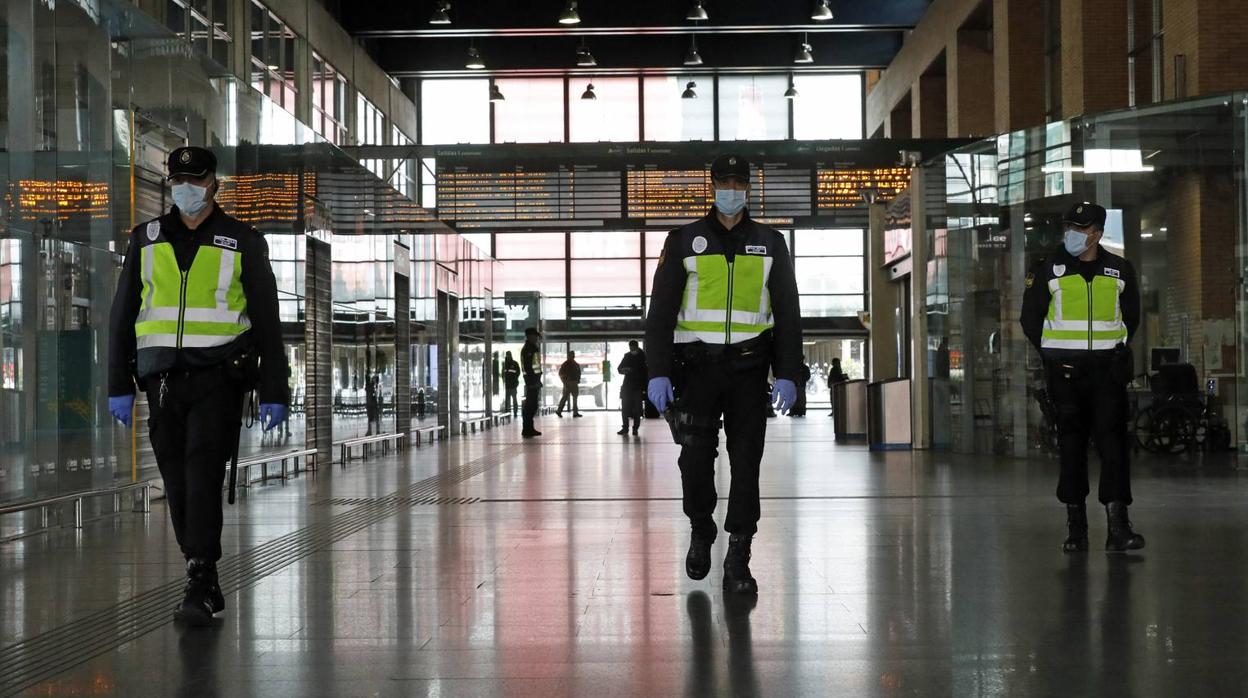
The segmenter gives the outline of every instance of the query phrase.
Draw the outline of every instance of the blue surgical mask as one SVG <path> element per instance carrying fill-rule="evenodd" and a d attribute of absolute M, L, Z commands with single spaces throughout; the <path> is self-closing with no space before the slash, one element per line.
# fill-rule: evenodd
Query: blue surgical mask
<path fill-rule="evenodd" d="M 715 189 L 715 207 L 719 212 L 729 216 L 733 216 L 742 210 L 746 204 L 746 190 L 729 189 Z"/>
<path fill-rule="evenodd" d="M 192 217 L 198 215 L 207 205 L 206 195 L 208 188 L 195 185 L 188 182 L 172 185 L 171 191 L 173 199 L 180 212 Z"/>
<path fill-rule="evenodd" d="M 1074 230 L 1066 230 L 1064 234 L 1064 246 L 1067 252 L 1072 256 L 1077 257 L 1085 252 L 1088 247 L 1088 236 L 1081 232 Z"/>

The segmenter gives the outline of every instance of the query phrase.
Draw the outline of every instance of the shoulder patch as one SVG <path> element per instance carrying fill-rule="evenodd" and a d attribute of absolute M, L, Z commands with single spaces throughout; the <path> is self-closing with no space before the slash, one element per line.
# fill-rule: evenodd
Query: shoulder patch
<path fill-rule="evenodd" d="M 234 238 L 217 235 L 219 236 L 214 236 L 213 243 L 216 246 L 234 250 L 238 250 L 238 241 Z"/>
<path fill-rule="evenodd" d="M 1028 272 L 1025 278 L 1025 288 L 1031 288 L 1034 284 L 1035 280 L 1035 276 L 1034 272 Z"/>
<path fill-rule="evenodd" d="M 1104 275 L 1108 277 L 1121 278 L 1120 270 L 1113 268 L 1108 268 L 1108 267 L 1104 269 Z"/>
<path fill-rule="evenodd" d="M 1054 264 L 1052 268 L 1053 275 L 1056 277 L 1060 277 L 1064 275 L 1066 270 L 1066 265 L 1062 264 Z"/>
<path fill-rule="evenodd" d="M 747 255 L 766 255 L 768 250 L 767 246 L 763 245 L 747 245 L 745 249 Z"/>
<path fill-rule="evenodd" d="M 692 249 L 695 254 L 701 254 L 706 251 L 708 244 L 707 238 L 701 235 L 697 235 L 692 242 Z"/>
<path fill-rule="evenodd" d="M 158 218 L 147 223 L 146 228 L 146 236 L 149 241 L 154 241 L 160 236 L 161 226 Z"/>

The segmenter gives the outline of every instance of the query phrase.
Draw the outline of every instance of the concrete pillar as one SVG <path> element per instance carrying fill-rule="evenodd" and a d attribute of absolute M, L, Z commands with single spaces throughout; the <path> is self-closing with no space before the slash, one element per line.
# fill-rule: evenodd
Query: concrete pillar
<path fill-rule="evenodd" d="M 952 138 L 989 136 L 994 133 L 995 86 L 994 82 L 992 32 L 981 29 L 958 29 L 946 50 L 947 116 L 947 135 Z"/>
<path fill-rule="evenodd" d="M 885 124 L 884 137 L 896 139 L 907 139 L 912 137 L 912 125 L 913 117 L 911 111 L 911 97 L 907 96 L 891 111 L 888 119 Z"/>
<path fill-rule="evenodd" d="M 870 316 L 870 356 L 868 377 L 871 382 L 896 377 L 897 358 L 895 309 L 896 303 L 896 288 L 883 264 L 884 250 L 885 204 L 874 204 L 869 207 L 868 260 L 868 309 Z"/>
<path fill-rule="evenodd" d="M 1002 133 L 1042 124 L 1045 120 L 1043 35 L 1044 17 L 1043 0 L 993 0 L 993 48 L 995 115 L 995 132 Z"/>
<path fill-rule="evenodd" d="M 1126 24 L 1126 5 L 1120 0 L 1061 0 L 1061 66 L 1062 114 L 1064 118 L 1128 107 L 1129 100 L 1128 64 L 1126 58 L 1128 47 L 1128 30 Z"/>
<path fill-rule="evenodd" d="M 913 84 L 911 92 L 912 123 L 911 136 L 915 138 L 943 138 L 947 132 L 947 114 L 946 76 L 943 68 L 924 74 Z"/>

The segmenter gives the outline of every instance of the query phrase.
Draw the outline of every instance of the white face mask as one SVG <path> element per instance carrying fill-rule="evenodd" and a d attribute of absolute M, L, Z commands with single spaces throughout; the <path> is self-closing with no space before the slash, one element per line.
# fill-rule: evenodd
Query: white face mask
<path fill-rule="evenodd" d="M 733 216 L 742 210 L 746 204 L 746 190 L 741 190 L 724 188 L 715 190 L 715 207 L 721 213 L 728 216 Z"/>
<path fill-rule="evenodd" d="M 187 182 L 172 185 L 171 191 L 173 199 L 180 212 L 190 216 L 197 216 L 208 204 L 206 197 L 207 187 L 198 186 Z"/>

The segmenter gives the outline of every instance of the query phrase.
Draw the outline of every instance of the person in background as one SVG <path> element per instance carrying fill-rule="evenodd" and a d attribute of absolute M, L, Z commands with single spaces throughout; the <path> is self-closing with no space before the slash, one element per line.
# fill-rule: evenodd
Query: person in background
<path fill-rule="evenodd" d="M 579 385 L 582 374 L 582 368 L 575 360 L 575 352 L 569 350 L 567 360 L 559 367 L 559 375 L 563 388 L 562 396 L 556 411 L 556 415 L 561 418 L 564 409 L 570 401 L 575 419 L 583 416 L 579 411 Z"/>
<path fill-rule="evenodd" d="M 805 417 L 807 408 L 807 390 L 809 382 L 811 378 L 811 370 L 803 355 L 798 380 L 796 381 L 797 387 L 797 399 L 795 404 L 789 413 L 789 417 Z"/>
<path fill-rule="evenodd" d="M 521 362 L 525 386 L 525 395 L 521 413 L 523 422 L 522 433 L 522 438 L 534 438 L 542 435 L 535 429 L 534 422 L 537 413 L 541 390 L 542 370 L 542 354 L 540 346 L 540 342 L 542 335 L 536 328 L 530 327 L 525 329 L 525 343 L 521 351 Z"/>
<path fill-rule="evenodd" d="M 628 434 L 629 420 L 632 419 L 632 436 L 638 436 L 640 423 L 644 410 L 644 396 L 648 380 L 648 371 L 645 354 L 637 341 L 629 341 L 629 351 L 620 362 L 618 371 L 624 377 L 620 392 L 621 403 L 622 429 L 616 433 L 623 436 Z"/>
<path fill-rule="evenodd" d="M 520 366 L 514 359 L 509 350 L 505 354 L 502 371 L 505 393 L 503 408 L 504 413 L 509 411 L 513 418 L 516 416 L 518 407 L 517 394 L 521 372 Z"/>

